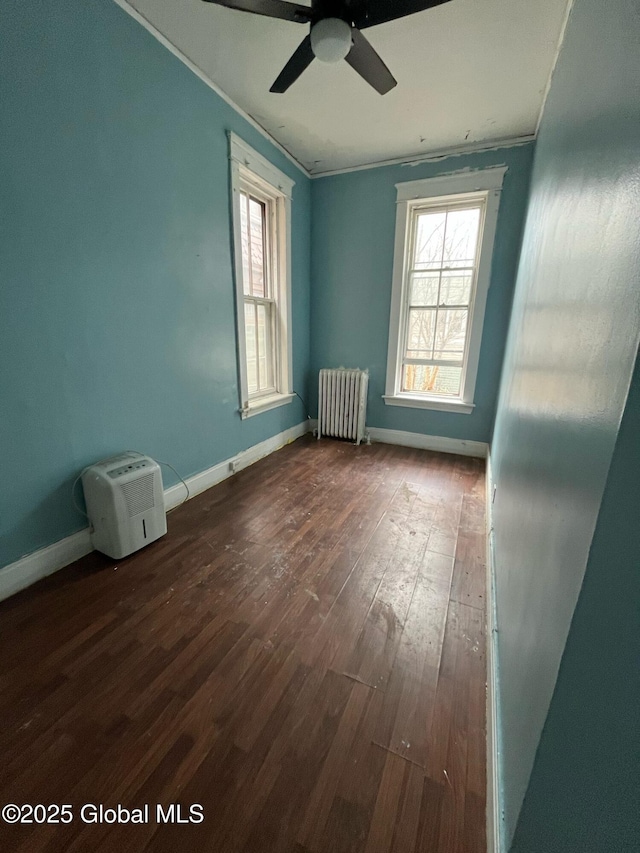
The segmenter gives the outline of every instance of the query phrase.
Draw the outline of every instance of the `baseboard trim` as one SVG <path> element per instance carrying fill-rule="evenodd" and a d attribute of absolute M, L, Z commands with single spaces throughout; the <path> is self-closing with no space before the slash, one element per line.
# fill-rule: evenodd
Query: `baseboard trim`
<path fill-rule="evenodd" d="M 24 557 L 0 570 L 0 601 L 5 599 L 93 551 L 90 539 L 89 529 L 85 528 L 67 537 Z"/>
<path fill-rule="evenodd" d="M 26 556 L 0 570 L 0 601 L 5 599 L 90 553 L 93 549 L 90 539 L 89 528 L 82 530 Z M 191 477 L 186 480 L 191 498 L 204 491 L 300 437 L 310 430 L 310 422 L 307 420 L 237 454 Z M 164 490 L 165 508 L 169 510 L 182 503 L 185 497 L 185 487 L 180 483 Z"/>
<path fill-rule="evenodd" d="M 497 637 L 498 632 L 496 606 L 493 520 L 492 516 L 493 496 L 494 491 L 490 448 L 487 452 L 486 481 L 486 523 L 487 527 L 486 546 L 486 565 L 488 601 L 487 622 L 487 752 L 487 853 L 503 853 L 502 812 L 501 800 L 499 738 L 498 730 L 499 708 Z"/>
<path fill-rule="evenodd" d="M 369 427 L 367 431 L 372 441 L 440 452 L 483 458 L 487 457 L 488 443 L 475 441 L 436 436 L 397 430 Z"/>
<path fill-rule="evenodd" d="M 297 439 L 309 431 L 310 427 L 307 420 L 237 454 L 186 480 L 190 493 L 190 497 L 194 497 L 252 464 Z M 165 490 L 164 494 L 166 510 L 169 510 L 182 503 L 185 497 L 185 490 L 183 484 L 179 483 Z"/>

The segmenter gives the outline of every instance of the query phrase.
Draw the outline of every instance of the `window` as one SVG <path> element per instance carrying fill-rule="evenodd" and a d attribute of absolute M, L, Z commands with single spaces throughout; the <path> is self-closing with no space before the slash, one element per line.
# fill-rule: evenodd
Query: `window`
<path fill-rule="evenodd" d="M 235 135 L 230 133 L 230 144 L 236 293 L 240 412 L 242 417 L 248 417 L 289 402 L 293 399 L 292 386 L 290 299 L 290 204 L 293 182 Z"/>
<path fill-rule="evenodd" d="M 501 184 L 506 168 L 498 167 L 480 172 L 398 184 L 395 257 L 385 403 L 390 404 L 468 413 L 472 412 L 484 315 Z"/>

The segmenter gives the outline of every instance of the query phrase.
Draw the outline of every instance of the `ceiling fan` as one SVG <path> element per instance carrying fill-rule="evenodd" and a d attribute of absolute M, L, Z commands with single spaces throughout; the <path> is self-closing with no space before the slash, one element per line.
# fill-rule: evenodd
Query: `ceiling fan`
<path fill-rule="evenodd" d="M 204 0 L 220 6 L 274 18 L 311 25 L 310 33 L 304 38 L 269 90 L 275 93 L 283 93 L 292 85 L 315 58 L 321 61 L 333 63 L 343 59 L 377 91 L 381 94 L 385 94 L 398 84 L 390 71 L 360 30 L 396 19 L 443 4 L 450 0 L 312 0 L 310 7 L 286 0 Z"/>

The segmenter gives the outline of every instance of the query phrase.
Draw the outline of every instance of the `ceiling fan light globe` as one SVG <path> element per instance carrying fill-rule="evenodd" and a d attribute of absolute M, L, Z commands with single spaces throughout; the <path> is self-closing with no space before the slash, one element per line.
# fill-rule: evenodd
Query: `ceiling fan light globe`
<path fill-rule="evenodd" d="M 344 21 L 337 18 L 326 18 L 319 21 L 312 27 L 310 35 L 313 53 L 318 60 L 329 63 L 335 63 L 345 58 L 352 48 L 351 27 Z"/>

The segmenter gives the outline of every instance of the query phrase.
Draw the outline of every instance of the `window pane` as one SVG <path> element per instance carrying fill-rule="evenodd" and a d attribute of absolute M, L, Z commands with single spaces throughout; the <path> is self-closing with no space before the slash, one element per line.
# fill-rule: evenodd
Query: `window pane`
<path fill-rule="evenodd" d="M 257 304 L 258 330 L 258 352 L 260 383 L 260 390 L 263 391 L 274 387 L 273 374 L 273 353 L 271 327 L 271 305 Z"/>
<path fill-rule="evenodd" d="M 460 392 L 462 373 L 462 368 L 458 367 L 426 366 L 422 365 L 405 365 L 403 372 L 403 391 L 418 393 L 439 394 L 453 396 L 458 396 Z"/>
<path fill-rule="evenodd" d="M 446 232 L 444 244 L 444 259 L 443 266 L 462 267 L 474 266 L 475 261 L 476 249 L 480 219 L 480 209 L 476 208 L 449 211 L 447 215 Z"/>
<path fill-rule="evenodd" d="M 439 303 L 442 306 L 457 305 L 468 305 L 470 300 L 472 277 L 472 271 L 459 272 L 457 271 L 443 271 L 440 290 Z"/>
<path fill-rule="evenodd" d="M 266 204 L 250 197 L 249 204 L 250 244 L 251 284 L 251 295 L 265 297 L 265 263 L 266 259 L 265 242 Z"/>
<path fill-rule="evenodd" d="M 241 229 L 243 289 L 244 294 L 264 297 L 268 295 L 266 291 L 267 278 L 266 273 L 267 254 L 266 235 L 266 204 L 243 192 L 240 195 L 240 223 Z"/>
<path fill-rule="evenodd" d="M 250 394 L 258 392 L 257 344 L 255 306 L 251 301 L 245 304 L 245 334 L 246 342 L 247 372 L 248 390 Z"/>
<path fill-rule="evenodd" d="M 248 247 L 249 243 L 248 220 L 248 196 L 244 193 L 240 193 L 241 234 L 243 275 L 243 291 L 246 296 L 251 293 L 251 285 Z"/>
<path fill-rule="evenodd" d="M 446 218 L 446 211 L 435 211 L 428 213 L 420 213 L 417 217 L 415 237 L 414 269 L 432 269 L 440 267 L 442 263 Z"/>
<path fill-rule="evenodd" d="M 409 314 L 409 321 L 407 341 L 407 357 L 412 358 L 432 358 L 434 340 L 436 311 L 432 309 L 410 309 Z"/>
<path fill-rule="evenodd" d="M 440 276 L 440 272 L 423 272 L 412 274 L 411 283 L 410 306 L 436 306 L 438 302 L 439 284 Z"/>
<path fill-rule="evenodd" d="M 437 315 L 434 352 L 434 358 L 445 360 L 461 360 L 464 352 L 468 311 L 464 310 L 438 310 Z"/>

